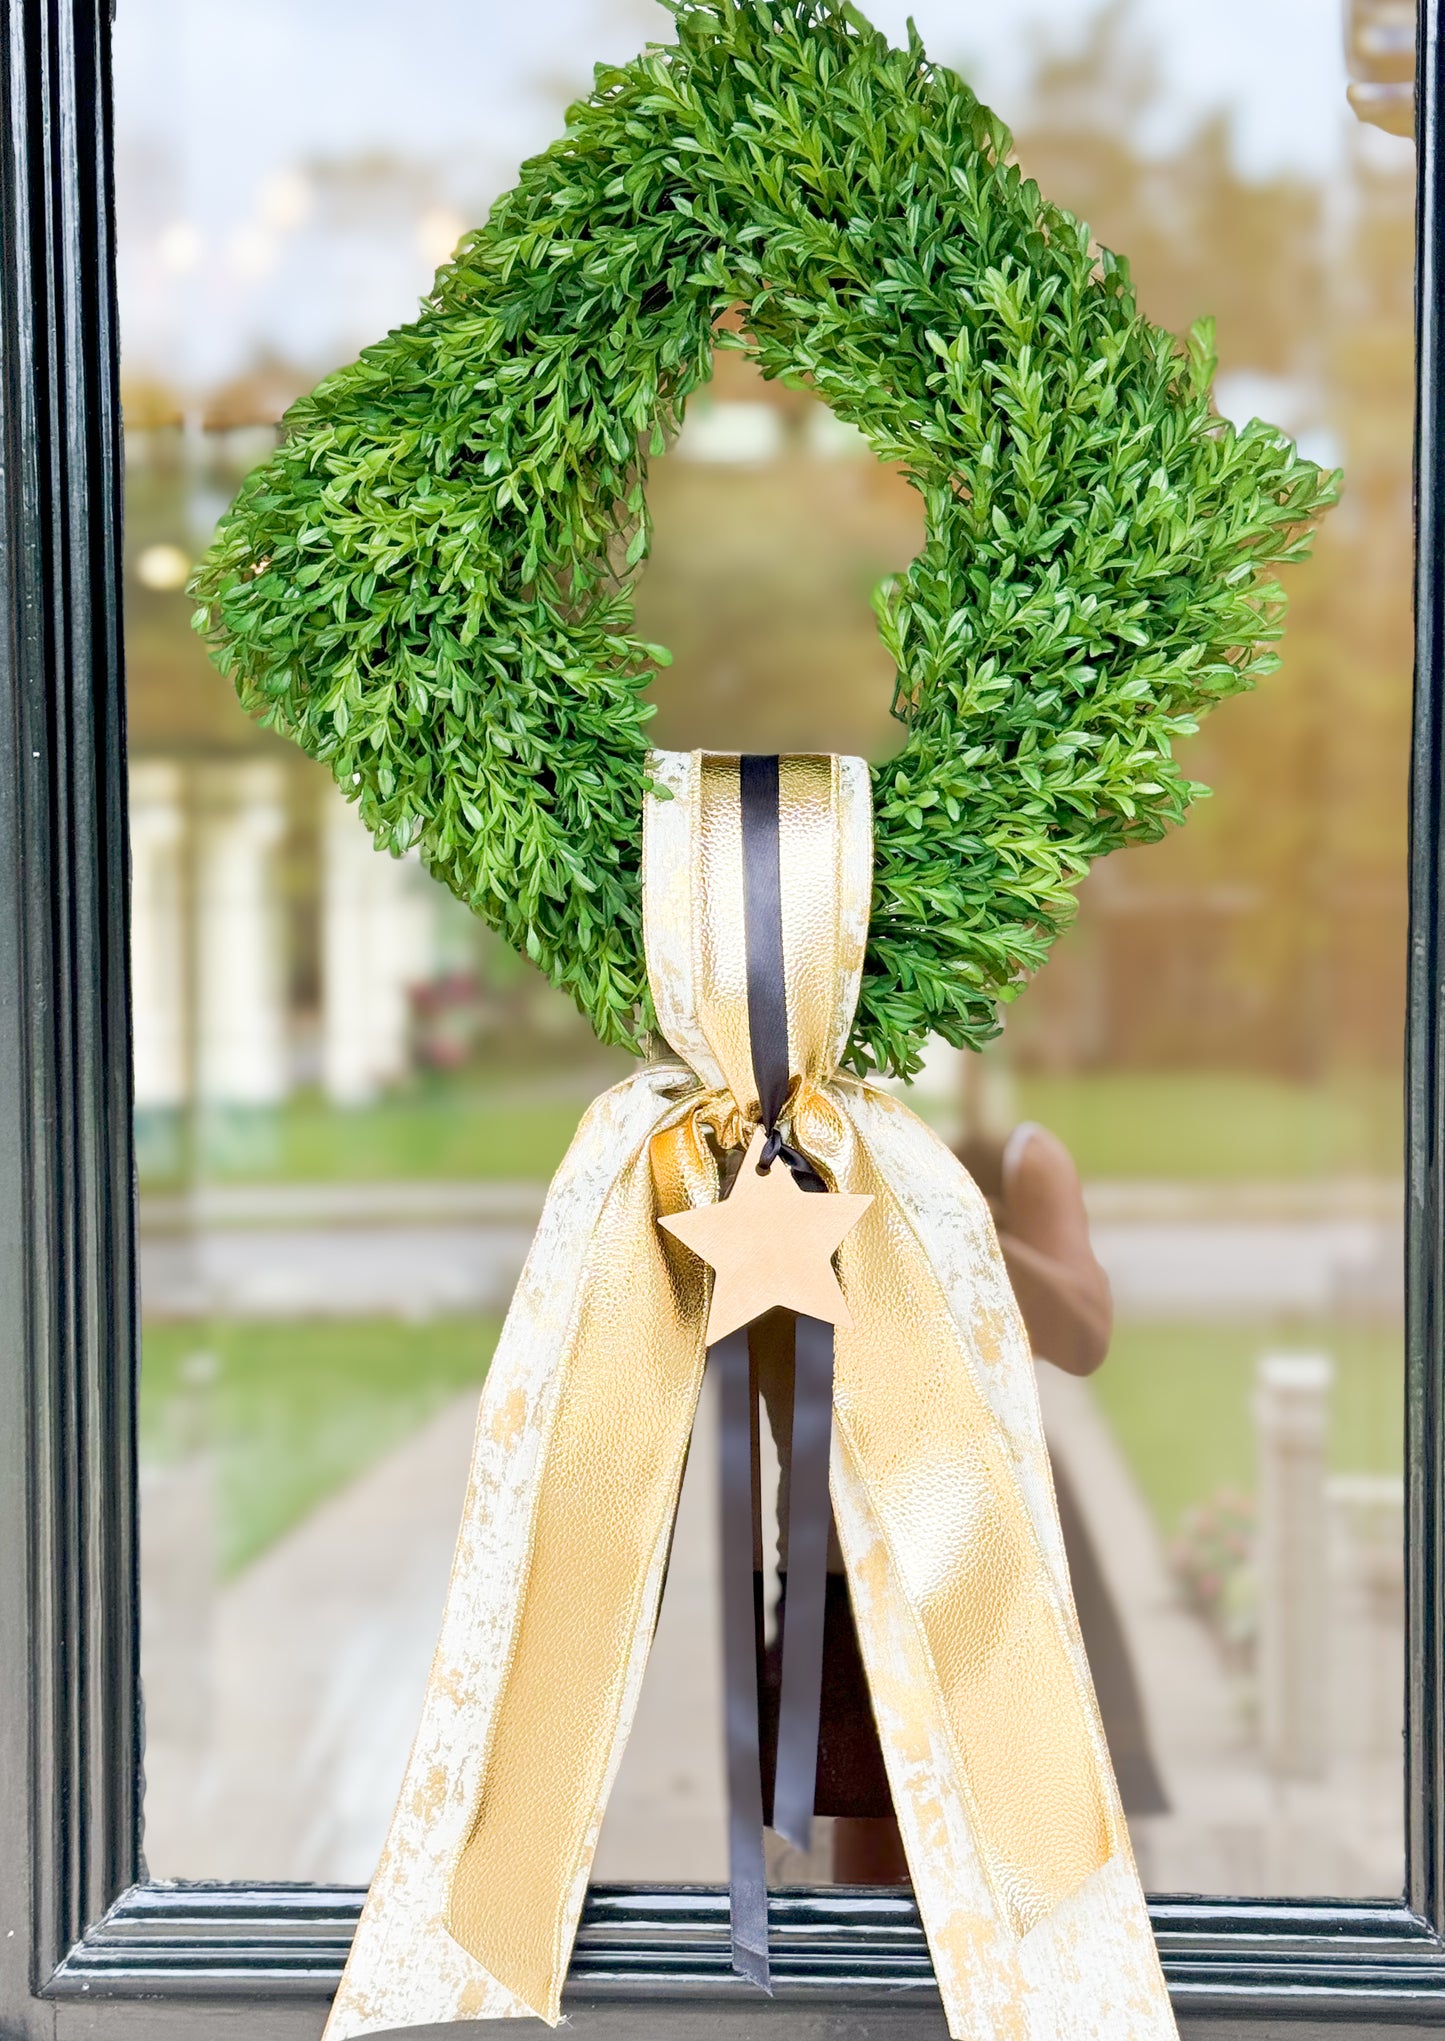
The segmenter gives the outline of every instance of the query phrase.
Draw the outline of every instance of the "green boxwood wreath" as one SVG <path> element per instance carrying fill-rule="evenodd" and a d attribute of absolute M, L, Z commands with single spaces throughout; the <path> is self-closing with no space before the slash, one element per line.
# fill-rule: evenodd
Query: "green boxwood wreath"
<path fill-rule="evenodd" d="M 641 934 L 639 846 L 651 677 L 666 653 L 634 637 L 631 575 L 648 550 L 645 479 L 722 344 L 745 348 L 766 376 L 810 388 L 913 481 L 927 508 L 923 551 L 874 597 L 907 745 L 874 773 L 877 892 L 851 1060 L 908 1074 L 929 1032 L 976 1047 L 1072 914 L 1075 885 L 1095 856 L 1160 836 L 1196 793 L 1170 754 L 1203 709 L 1273 669 L 1284 604 L 1271 568 L 1299 557 L 1336 484 L 1261 422 L 1238 431 L 1212 414 L 1209 327 L 1182 345 L 1138 313 L 1126 267 L 1008 163 L 1009 135 L 959 79 L 911 46 L 894 50 L 843 0 L 672 0 L 678 41 L 596 74 L 596 88 L 440 274 L 416 322 L 390 334 L 292 408 L 281 449 L 246 481 L 197 576 L 198 622 L 246 707 L 329 765 L 383 845 L 408 849 L 573 997 L 605 1041 L 636 1043 L 650 1023 Z"/>

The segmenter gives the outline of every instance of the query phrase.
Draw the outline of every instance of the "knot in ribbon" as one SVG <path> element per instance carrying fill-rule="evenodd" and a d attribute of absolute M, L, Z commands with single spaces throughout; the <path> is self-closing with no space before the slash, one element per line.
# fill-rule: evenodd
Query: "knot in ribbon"
<path fill-rule="evenodd" d="M 727 1087 L 718 1087 L 700 1091 L 694 1090 L 686 1097 L 694 1127 L 705 1131 L 721 1154 L 747 1148 L 758 1128 L 757 1116 L 748 1114 Z"/>

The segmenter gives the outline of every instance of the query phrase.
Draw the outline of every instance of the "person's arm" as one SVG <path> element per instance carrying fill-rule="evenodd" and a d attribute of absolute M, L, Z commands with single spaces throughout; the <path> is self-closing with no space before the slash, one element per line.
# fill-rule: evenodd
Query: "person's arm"
<path fill-rule="evenodd" d="M 1035 1355 L 1075 1375 L 1090 1375 L 1106 1358 L 1112 1326 L 1112 1299 L 1107 1277 L 1093 1255 L 1081 1183 L 1069 1151 L 1058 1138 L 1039 1126 L 1018 1129 L 990 1168 L 981 1154 L 976 1164 L 965 1149 L 963 1158 L 990 1197 L 1004 1257 Z"/>
<path fill-rule="evenodd" d="M 1063 1270 L 1057 1262 L 1013 1235 L 1000 1234 L 1000 1243 L 1019 1307 L 1036 1357 L 1046 1359 L 1073 1375 L 1086 1376 L 1095 1371 L 1107 1356 L 1112 1325 L 1112 1303 L 1106 1276 L 1098 1269 L 1096 1278 Z"/>

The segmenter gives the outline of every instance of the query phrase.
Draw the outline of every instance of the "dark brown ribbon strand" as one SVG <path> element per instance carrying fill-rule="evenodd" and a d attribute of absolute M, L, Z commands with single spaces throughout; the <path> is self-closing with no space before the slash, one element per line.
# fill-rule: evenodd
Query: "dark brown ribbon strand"
<path fill-rule="evenodd" d="M 834 1346 L 832 1325 L 802 1314 L 796 1321 L 788 1541 L 788 1597 L 782 1647 L 781 1688 L 772 1826 L 804 1854 L 810 1849 L 817 1775 L 830 1517 L 829 1478 L 833 1394 Z"/>
<path fill-rule="evenodd" d="M 709 1357 L 718 1382 L 726 1756 L 728 1805 L 731 1960 L 733 1971 L 771 1992 L 759 1737 L 758 1633 L 754 1578 L 755 1529 L 759 1520 L 756 1440 L 757 1396 L 747 1331 L 742 1328 L 714 1344 Z"/>
<path fill-rule="evenodd" d="M 743 848 L 744 913 L 748 1015 L 751 1055 L 763 1127 L 771 1135 L 787 1102 L 791 1083 L 781 897 L 780 762 L 778 755 L 743 755 L 740 760 L 740 794 Z"/>
<path fill-rule="evenodd" d="M 805 1853 L 810 1848 L 816 1784 L 830 1511 L 828 1474 L 831 1437 L 834 1350 L 832 1326 L 803 1316 L 796 1324 L 788 1542 L 788 1610 L 782 1645 L 782 1676 L 773 1808 L 775 1829 Z M 745 934 L 750 1047 L 762 1118 L 768 1137 L 759 1166 L 765 1170 L 781 1159 L 804 1189 L 825 1193 L 826 1186 L 804 1157 L 785 1144 L 777 1123 L 791 1092 L 781 894 L 780 762 L 777 756 L 743 755 L 740 762 Z"/>

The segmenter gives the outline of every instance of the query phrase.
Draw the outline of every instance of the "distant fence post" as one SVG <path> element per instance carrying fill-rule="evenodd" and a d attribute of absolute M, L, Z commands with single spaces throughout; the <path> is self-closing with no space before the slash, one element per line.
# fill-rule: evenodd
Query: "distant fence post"
<path fill-rule="evenodd" d="M 1320 1355 L 1266 1354 L 1259 1362 L 1254 1410 L 1258 1459 L 1258 1662 L 1260 1735 L 1266 1762 L 1281 1777 L 1316 1778 L 1324 1772 L 1329 1742 L 1327 1621 L 1328 1522 L 1326 1496 L 1326 1459 L 1332 1362 Z"/>
<path fill-rule="evenodd" d="M 166 1450 L 154 1460 L 142 1459 L 140 1471 L 143 1597 L 144 1601 L 143 1668 L 152 1787 L 158 1781 L 160 1860 L 164 1861 L 165 1822 L 175 1809 L 194 1809 L 205 1786 L 205 1767 L 215 1716 L 213 1651 L 218 1567 L 218 1481 L 214 1407 L 219 1364 L 213 1354 L 198 1350 L 182 1363 L 176 1388 L 165 1409 Z M 148 1805 L 148 1824 L 158 1807 Z"/>

